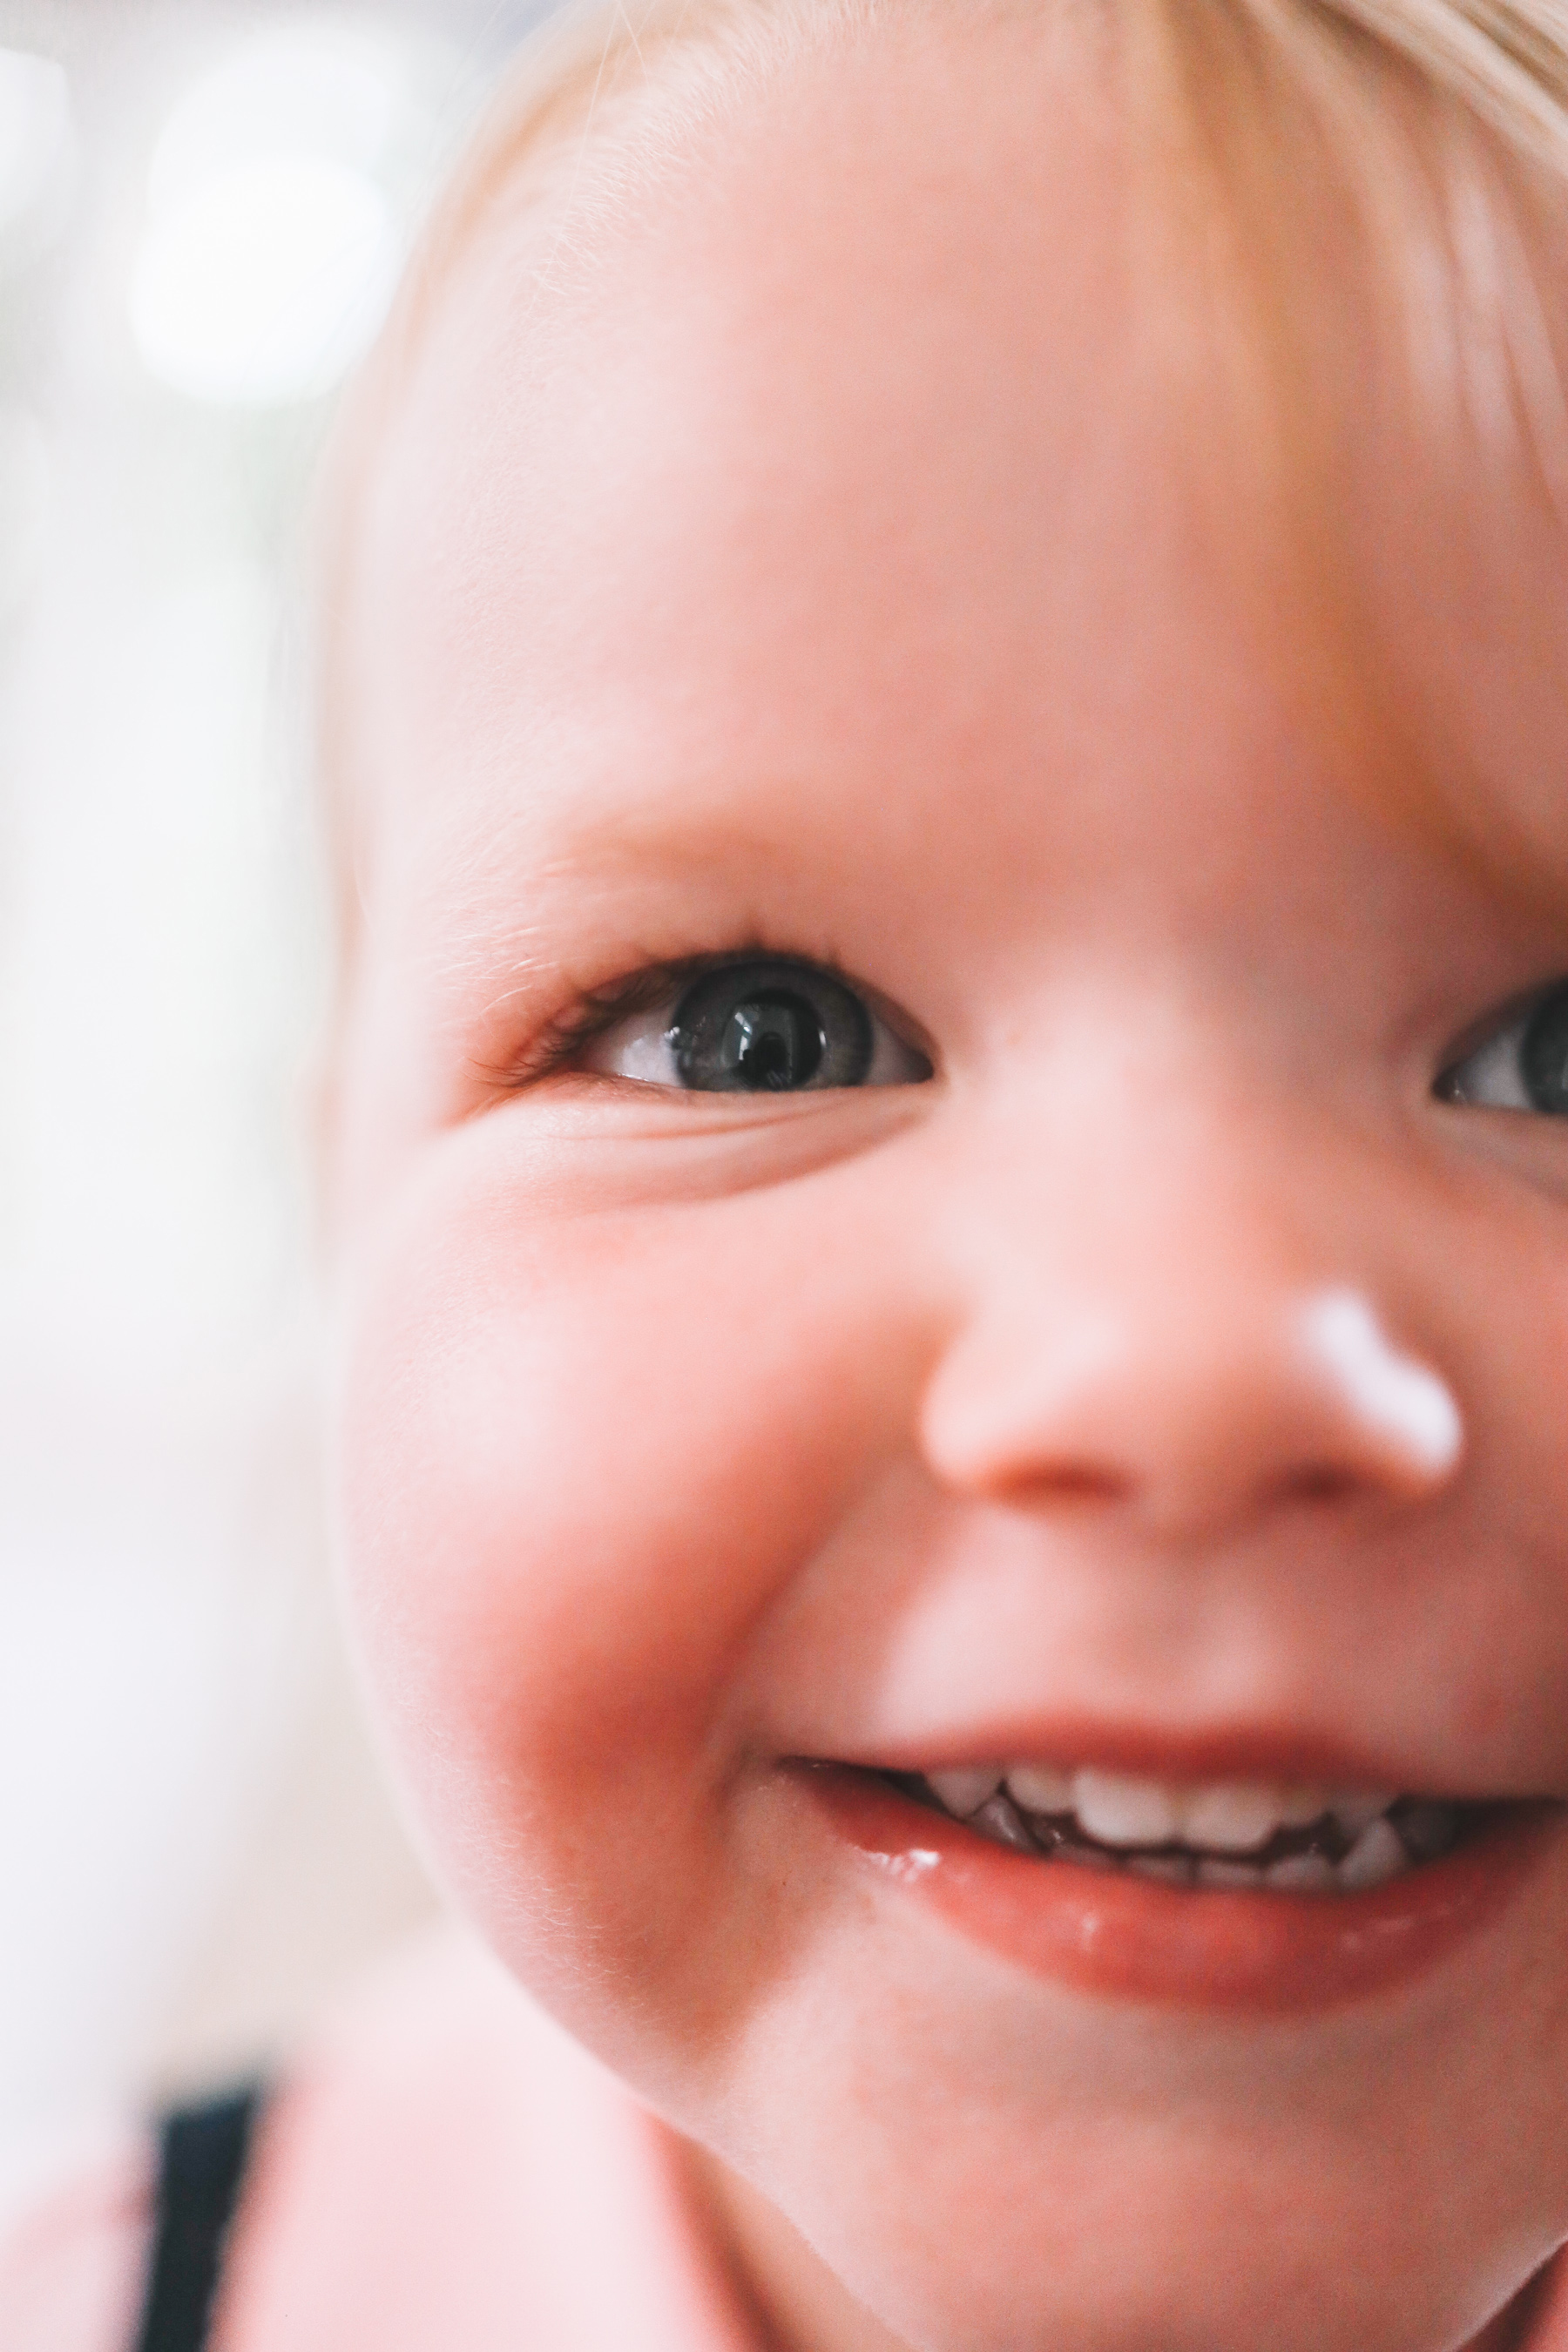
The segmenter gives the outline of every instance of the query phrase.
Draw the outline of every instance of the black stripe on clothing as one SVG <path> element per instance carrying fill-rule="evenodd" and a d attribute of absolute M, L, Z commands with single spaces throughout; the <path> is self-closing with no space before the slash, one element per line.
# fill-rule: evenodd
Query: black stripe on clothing
<path fill-rule="evenodd" d="M 239 2202 L 253 2132 L 266 2096 L 260 2084 L 249 2084 L 214 2101 L 169 2112 L 159 2126 L 159 2167 L 149 2283 L 135 2352 L 203 2352 L 221 2273 L 225 2240 Z"/>

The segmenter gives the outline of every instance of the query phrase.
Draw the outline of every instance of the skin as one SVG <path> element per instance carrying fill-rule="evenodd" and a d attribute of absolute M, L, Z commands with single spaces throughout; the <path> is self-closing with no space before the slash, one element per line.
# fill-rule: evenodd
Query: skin
<path fill-rule="evenodd" d="M 1012 23 L 964 34 L 881 31 L 847 58 L 804 56 L 670 164 L 528 298 L 539 226 L 499 212 L 463 254 L 374 470 L 345 670 L 363 781 L 363 923 L 344 1034 L 333 1150 L 344 1341 L 340 1467 L 347 1580 L 367 1667 L 438 1867 L 519 1977 L 693 2141 L 693 2178 L 785 2345 L 962 2352 L 1436 2352 L 1477 2338 L 1568 2231 L 1568 1851 L 1561 1837 L 1503 1917 L 1413 1986 L 1325 2012 L 1270 2020 L 1100 1999 L 1028 1977 L 862 1874 L 822 1831 L 783 1759 L 984 1755 L 975 1727 L 1077 1717 L 1177 1743 L 1253 1724 L 1385 1759 L 1402 1787 L 1492 1796 L 1568 1790 L 1567 1129 L 1548 1118 L 1433 1099 L 1452 1042 L 1510 997 L 1568 969 L 1568 920 L 1391 809 L 1380 784 L 1411 735 L 1315 719 L 1308 621 L 1282 592 L 1264 500 L 1151 355 L 1131 266 L 1124 121 L 1092 56 Z M 1507 829 L 1568 753 L 1563 718 L 1451 520 L 1458 462 L 1370 405 L 1349 504 L 1388 567 L 1388 674 Z M 615 1039 L 550 1065 L 543 1049 L 590 992 L 652 962 L 762 943 L 844 971 L 931 1055 L 932 1082 L 790 1097 L 696 1097 L 616 1076 Z M 1350 1287 L 1460 1403 L 1459 1464 L 1418 1475 L 1294 1343 L 1303 1301 Z M 1344 298 L 1350 375 L 1370 331 Z"/>

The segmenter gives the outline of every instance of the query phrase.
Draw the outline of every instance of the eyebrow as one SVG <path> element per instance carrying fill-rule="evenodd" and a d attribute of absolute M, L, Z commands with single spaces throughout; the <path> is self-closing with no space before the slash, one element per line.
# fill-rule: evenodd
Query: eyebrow
<path fill-rule="evenodd" d="M 457 849 L 446 872 L 432 875 L 429 887 L 449 904 L 455 895 L 486 914 L 500 901 L 547 903 L 567 889 L 579 906 L 584 887 L 618 890 L 709 882 L 728 891 L 755 877 L 801 881 L 820 866 L 822 842 L 801 825 L 799 788 L 784 782 L 759 781 L 755 790 L 780 812 L 776 816 L 736 809 L 733 782 L 716 779 L 693 805 L 688 792 L 645 792 L 610 806 L 593 800 L 584 807 L 580 788 L 563 785 L 560 795 L 526 793 L 520 806 L 475 829 Z"/>
<path fill-rule="evenodd" d="M 423 869 L 414 893 L 415 912 L 438 908 L 453 944 L 431 959 L 433 969 L 456 992 L 506 971 L 511 982 L 489 1008 L 496 1011 L 560 969 L 566 933 L 602 929 L 623 936 L 629 971 L 637 962 L 679 961 L 700 950 L 697 938 L 715 923 L 763 943 L 779 920 L 776 904 L 767 917 L 756 902 L 761 887 L 787 898 L 820 872 L 820 856 L 802 856 L 800 827 L 788 822 L 788 790 L 779 787 L 785 822 L 757 822 L 730 804 L 704 809 L 658 802 L 584 808 L 562 797 L 558 827 L 536 801 L 473 832 L 448 855 Z M 679 921 L 655 902 L 677 887 L 684 906 Z M 801 951 L 824 952 L 820 939 L 801 939 Z"/>

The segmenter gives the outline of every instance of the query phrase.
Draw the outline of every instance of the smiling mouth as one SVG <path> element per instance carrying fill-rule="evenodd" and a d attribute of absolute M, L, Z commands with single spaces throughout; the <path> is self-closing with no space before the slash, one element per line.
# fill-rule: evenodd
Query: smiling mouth
<path fill-rule="evenodd" d="M 790 1776 L 824 1826 L 882 1886 L 1025 1971 L 1095 1995 L 1202 2009 L 1281 2014 L 1331 2007 L 1410 1983 L 1497 1922 L 1568 1833 L 1568 1811 L 1559 1801 L 1464 1799 L 1285 1780 L 1159 1780 L 1099 1768 L 1029 1763 L 904 1769 L 801 1759 Z"/>
<path fill-rule="evenodd" d="M 1369 1890 L 1447 1855 L 1499 1815 L 1499 1804 L 1384 1791 L 1255 1781 L 1174 1783 L 1088 1768 L 1071 1770 L 1049 1764 L 1021 1763 L 886 1776 L 904 1794 L 1016 1853 L 1100 1871 L 1121 1871 L 1173 1885 L 1295 1895 L 1345 1895 Z"/>

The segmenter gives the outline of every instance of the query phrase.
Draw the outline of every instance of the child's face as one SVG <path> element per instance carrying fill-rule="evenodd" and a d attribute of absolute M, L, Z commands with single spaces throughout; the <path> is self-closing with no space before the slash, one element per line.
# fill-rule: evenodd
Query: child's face
<path fill-rule="evenodd" d="M 901 2337 L 952 2352 L 1060 2344 L 1131 2352 L 1426 2352 L 1461 2341 L 1568 2228 L 1568 1845 L 1555 1809 L 1365 1894 L 1229 1892 L 1008 1853 L 889 1788 L 804 1769 L 801 1759 L 910 1772 L 1017 1759 L 1156 1776 L 1515 1799 L 1568 1791 L 1568 1135 L 1510 1032 L 1466 1072 L 1489 1100 L 1535 1084 L 1538 1111 L 1436 1100 L 1432 1082 L 1492 1013 L 1568 969 L 1568 923 L 1530 912 L 1379 803 L 1394 740 L 1318 707 L 1246 467 L 1215 500 L 1192 404 L 1173 391 L 1128 285 L 1119 128 L 1065 39 L 1016 25 L 949 43 L 889 36 L 777 87 L 534 284 L 550 231 L 499 216 L 465 257 L 383 457 L 363 542 L 352 685 L 374 809 L 341 1131 L 352 1335 L 342 1466 L 351 1579 L 365 1650 L 436 1853 L 498 1948 L 576 2033 L 782 2206 Z M 1368 424 L 1349 501 L 1378 557 L 1392 687 L 1507 821 L 1568 759 L 1556 691 L 1512 660 L 1439 490 L 1386 420 Z M 692 958 L 831 966 L 714 980 L 665 1046 Z M 846 1084 L 770 1090 L 821 1052 Z M 614 984 L 675 965 L 625 1005 Z"/>

